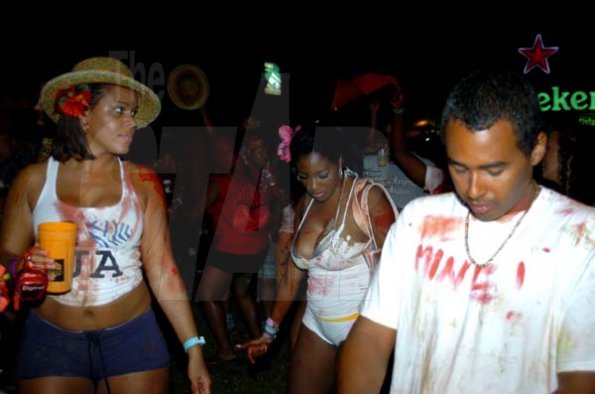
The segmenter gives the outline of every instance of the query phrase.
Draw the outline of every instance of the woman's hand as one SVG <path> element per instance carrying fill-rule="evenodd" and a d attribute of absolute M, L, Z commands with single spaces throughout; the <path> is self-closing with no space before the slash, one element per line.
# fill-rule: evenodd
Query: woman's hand
<path fill-rule="evenodd" d="M 255 358 L 263 355 L 268 351 L 268 347 L 271 343 L 273 339 L 268 339 L 264 337 L 260 337 L 262 338 L 255 339 L 243 344 L 236 345 L 237 348 L 247 351 L 247 354 L 250 361 L 253 365 L 255 362 Z"/>
<path fill-rule="evenodd" d="M 23 254 L 23 258 L 17 266 L 17 272 L 24 267 L 24 264 L 29 263 L 33 267 L 44 271 L 51 270 L 59 268 L 58 264 L 55 263 L 53 259 L 50 258 L 47 251 L 36 246 L 33 246 L 27 250 Z"/>
<path fill-rule="evenodd" d="M 203 359 L 201 350 L 197 345 L 193 348 L 190 348 L 188 352 L 188 358 L 189 356 L 187 373 L 191 384 L 191 392 L 194 394 L 211 394 L 211 378 Z"/>

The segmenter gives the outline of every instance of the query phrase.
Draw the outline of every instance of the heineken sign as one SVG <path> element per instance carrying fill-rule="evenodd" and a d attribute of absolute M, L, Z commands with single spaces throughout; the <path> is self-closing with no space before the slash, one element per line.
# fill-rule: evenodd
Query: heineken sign
<path fill-rule="evenodd" d="M 579 125 L 595 127 L 595 91 L 584 91 L 578 90 L 574 91 L 562 90 L 557 86 L 552 86 L 550 92 L 544 91 L 538 93 L 538 98 L 541 111 L 546 112 L 563 112 L 576 113 L 577 117 L 576 119 Z"/>
<path fill-rule="evenodd" d="M 545 112 L 550 111 L 554 112 L 563 111 L 595 111 L 595 91 L 570 91 L 562 90 L 557 86 L 551 87 L 551 92 L 539 92 L 538 95 L 539 103 L 541 110 Z"/>

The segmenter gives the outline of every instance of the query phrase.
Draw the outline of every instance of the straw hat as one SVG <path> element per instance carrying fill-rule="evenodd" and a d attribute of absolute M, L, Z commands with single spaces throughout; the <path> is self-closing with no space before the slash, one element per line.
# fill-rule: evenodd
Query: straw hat
<path fill-rule="evenodd" d="M 138 111 L 135 117 L 139 128 L 145 127 L 157 117 L 161 109 L 161 104 L 157 95 L 148 87 L 134 79 L 130 70 L 125 64 L 116 59 L 108 57 L 94 57 L 82 61 L 75 65 L 71 72 L 58 76 L 46 83 L 41 93 L 40 104 L 50 118 L 57 123 L 61 115 L 55 109 L 56 95 L 63 89 L 83 84 L 104 83 L 117 85 L 129 88 L 138 93 Z"/>
<path fill-rule="evenodd" d="M 191 64 L 184 64 L 176 67 L 170 74 L 168 78 L 167 87 L 168 94 L 173 103 L 181 109 L 190 110 L 198 109 L 204 105 L 209 95 L 210 89 L 209 83 L 207 77 L 201 69 Z"/>

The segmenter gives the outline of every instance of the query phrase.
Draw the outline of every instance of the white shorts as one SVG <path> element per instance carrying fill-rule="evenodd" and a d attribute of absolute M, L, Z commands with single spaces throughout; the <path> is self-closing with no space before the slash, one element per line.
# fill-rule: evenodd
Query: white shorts
<path fill-rule="evenodd" d="M 345 340 L 355 321 L 358 317 L 360 313 L 356 313 L 347 316 L 330 319 L 316 316 L 308 304 L 302 320 L 302 323 L 309 329 L 326 342 L 332 345 L 337 346 Z"/>

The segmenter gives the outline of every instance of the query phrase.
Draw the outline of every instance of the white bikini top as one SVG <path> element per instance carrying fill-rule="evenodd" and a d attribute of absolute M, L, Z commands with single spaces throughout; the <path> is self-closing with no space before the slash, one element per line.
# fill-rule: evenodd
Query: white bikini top
<path fill-rule="evenodd" d="M 309 269 L 315 266 L 333 271 L 343 269 L 354 265 L 361 261 L 365 262 L 362 255 L 363 250 L 367 247 L 368 242 L 352 242 L 349 234 L 344 237 L 341 235 L 344 229 L 347 212 L 351 210 L 352 198 L 357 180 L 353 180 L 341 222 L 337 228 L 337 222 L 340 204 L 337 205 L 337 210 L 335 214 L 335 227 L 326 234 L 322 238 L 315 247 L 311 258 L 307 259 L 299 254 L 295 246 L 295 242 L 306 219 L 314 200 L 315 199 L 311 199 L 306 209 L 294 236 L 292 242 L 290 250 L 292 259 L 298 268 L 305 269 Z"/>

